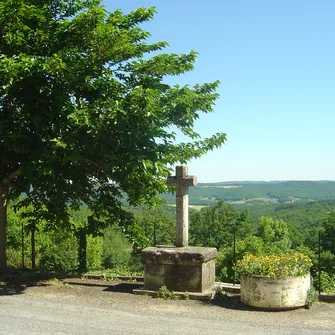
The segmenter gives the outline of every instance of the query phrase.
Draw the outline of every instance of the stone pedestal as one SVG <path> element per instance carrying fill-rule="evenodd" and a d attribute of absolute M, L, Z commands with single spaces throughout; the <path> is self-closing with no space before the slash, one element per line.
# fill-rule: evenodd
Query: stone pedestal
<path fill-rule="evenodd" d="M 142 251 L 142 255 L 145 265 L 144 290 L 153 291 L 157 291 L 160 287 L 165 285 L 170 291 L 197 293 L 208 293 L 214 290 L 215 286 L 215 265 L 214 261 L 217 254 L 216 248 L 194 247 L 179 247 L 159 246 L 157 247 L 148 247 Z"/>

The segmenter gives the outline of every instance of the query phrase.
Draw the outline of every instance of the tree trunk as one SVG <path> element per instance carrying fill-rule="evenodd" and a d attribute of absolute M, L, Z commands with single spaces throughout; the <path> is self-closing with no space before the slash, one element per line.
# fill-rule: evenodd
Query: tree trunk
<path fill-rule="evenodd" d="M 6 256 L 6 230 L 7 210 L 7 203 L 8 187 L 4 185 L 2 181 L 0 181 L 0 273 L 1 273 L 5 272 L 7 267 Z"/>
<path fill-rule="evenodd" d="M 79 271 L 82 272 L 86 272 L 87 270 L 87 261 L 86 257 L 87 245 L 87 235 L 86 230 L 87 229 L 83 228 L 79 230 L 79 258 Z"/>

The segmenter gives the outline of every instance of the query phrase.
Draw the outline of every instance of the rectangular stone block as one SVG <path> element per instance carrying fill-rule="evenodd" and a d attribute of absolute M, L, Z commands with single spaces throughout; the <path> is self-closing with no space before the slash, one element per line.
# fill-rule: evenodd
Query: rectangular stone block
<path fill-rule="evenodd" d="M 177 247 L 151 247 L 143 250 L 142 255 L 145 265 L 144 290 L 157 291 L 160 287 L 164 285 L 170 290 L 184 292 L 183 291 L 204 293 L 213 289 L 215 285 L 215 264 L 214 260 L 218 251 L 214 248 L 186 247 L 179 248 Z"/>

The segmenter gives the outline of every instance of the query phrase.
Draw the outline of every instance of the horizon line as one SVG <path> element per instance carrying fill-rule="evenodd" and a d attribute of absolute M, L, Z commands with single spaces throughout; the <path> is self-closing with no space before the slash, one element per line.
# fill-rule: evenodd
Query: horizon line
<path fill-rule="evenodd" d="M 295 182 L 293 181 L 306 182 L 335 182 L 335 179 L 291 179 L 275 180 L 277 179 L 269 180 L 258 180 L 260 179 L 255 180 L 251 180 L 245 179 L 247 180 L 228 180 L 224 181 L 198 182 L 198 184 L 207 184 L 226 183 L 239 183 L 244 182 L 242 183 L 251 182 L 255 183 L 258 182 L 266 183 L 277 182 L 286 182 L 290 181 Z"/>

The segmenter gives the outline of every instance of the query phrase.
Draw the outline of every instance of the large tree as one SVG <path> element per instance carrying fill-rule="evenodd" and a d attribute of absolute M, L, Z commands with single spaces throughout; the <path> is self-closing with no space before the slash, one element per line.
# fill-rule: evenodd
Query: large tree
<path fill-rule="evenodd" d="M 213 104 L 218 95 L 216 91 L 219 82 L 193 86 L 169 86 L 165 80 L 166 76 L 174 76 L 192 70 L 196 57 L 196 52 L 181 55 L 161 53 L 167 42 L 147 43 L 149 33 L 139 28 L 140 24 L 153 18 L 155 9 L 140 8 L 126 15 L 119 10 L 108 13 L 99 0 L 0 0 L 0 235 L 0 271 L 5 269 L 6 209 L 8 199 L 26 193 L 24 205 L 33 204 L 35 216 L 46 218 L 51 222 L 64 225 L 68 223 L 68 207 L 77 208 L 83 202 L 89 206 L 95 219 L 104 214 L 115 220 L 122 220 L 121 197 L 125 195 L 130 203 L 134 205 L 157 198 L 157 194 L 166 190 L 165 179 L 171 172 L 170 167 L 177 163 L 184 163 L 222 145 L 225 140 L 225 134 L 220 133 L 202 140 L 194 130 L 194 122 L 201 112 L 211 112 Z M 173 126 L 189 137 L 189 142 L 175 144 L 176 134 L 170 130 Z"/>

